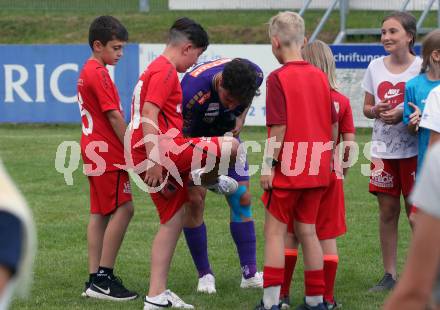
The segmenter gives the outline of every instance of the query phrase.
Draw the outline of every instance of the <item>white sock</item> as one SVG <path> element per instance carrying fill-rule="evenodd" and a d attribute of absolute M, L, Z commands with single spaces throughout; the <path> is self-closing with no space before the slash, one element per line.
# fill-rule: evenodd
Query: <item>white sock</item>
<path fill-rule="evenodd" d="M 313 307 L 319 305 L 317 304 L 323 303 L 323 296 L 321 295 L 317 295 L 319 296 L 306 296 L 305 299 L 306 304 Z"/>
<path fill-rule="evenodd" d="M 152 301 L 150 302 L 160 303 L 162 299 L 162 295 L 166 292 L 165 291 L 161 293 L 158 295 L 154 296 L 150 297 L 152 296 L 147 296 L 148 298 L 148 300 Z"/>
<path fill-rule="evenodd" d="M 279 303 L 279 298 L 281 287 L 280 285 L 276 286 L 272 286 L 265 288 L 264 289 L 263 298 L 263 302 L 266 309 L 270 309 L 273 305 L 278 305 Z"/>

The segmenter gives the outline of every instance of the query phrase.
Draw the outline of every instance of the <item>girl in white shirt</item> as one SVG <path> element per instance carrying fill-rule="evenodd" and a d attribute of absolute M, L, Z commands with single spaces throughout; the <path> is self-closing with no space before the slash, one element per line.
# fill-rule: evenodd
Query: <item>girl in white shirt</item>
<path fill-rule="evenodd" d="M 373 130 L 371 149 L 372 162 L 369 191 L 377 196 L 380 213 L 380 239 L 385 275 L 370 291 L 381 291 L 390 289 L 394 286 L 396 279 L 396 267 L 398 228 L 398 222 L 400 211 L 400 195 L 404 196 L 407 216 L 411 210 L 411 205 L 407 200 L 415 180 L 417 160 L 417 138 L 410 134 L 402 122 L 405 82 L 419 74 L 421 67 L 422 60 L 414 54 L 413 48 L 416 37 L 416 19 L 410 14 L 406 12 L 394 12 L 383 19 L 381 31 L 381 42 L 389 55 L 375 59 L 369 65 L 363 80 L 362 85 L 365 91 L 365 96 L 363 112 L 365 116 L 375 120 Z"/>

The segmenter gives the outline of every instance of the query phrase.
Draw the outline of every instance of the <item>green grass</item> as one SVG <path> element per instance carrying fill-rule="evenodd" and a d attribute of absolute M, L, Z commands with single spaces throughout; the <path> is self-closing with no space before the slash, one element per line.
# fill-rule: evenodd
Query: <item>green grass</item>
<path fill-rule="evenodd" d="M 39 242 L 32 295 L 28 301 L 15 301 L 12 309 L 121 309 L 142 309 L 142 299 L 122 304 L 81 298 L 80 294 L 87 276 L 86 226 L 88 221 L 88 186 L 86 178 L 79 170 L 74 173 L 74 186 L 66 186 L 62 175 L 54 169 L 55 154 L 59 144 L 66 140 L 78 141 L 80 137 L 80 127 L 71 125 L 56 126 L 42 125 L 0 125 L 0 157 L 26 197 L 33 211 L 37 225 Z M 368 178 L 360 175 L 360 164 L 367 164 L 366 158 L 362 158 L 351 170 L 345 183 L 347 212 L 348 233 L 339 240 L 340 262 L 336 287 L 336 296 L 346 309 L 354 310 L 379 309 L 386 294 L 370 294 L 366 292 L 383 274 L 378 238 L 377 204 L 373 196 L 368 193 Z M 218 294 L 211 296 L 196 294 L 197 276 L 183 238 L 179 242 L 175 253 L 169 278 L 169 287 L 180 295 L 186 301 L 193 304 L 199 309 L 252 309 L 262 296 L 261 290 L 239 290 L 240 273 L 238 260 L 228 226 L 229 211 L 223 198 L 209 193 L 207 200 L 206 221 L 208 229 L 211 264 L 216 275 Z M 144 295 L 147 288 L 149 277 L 149 259 L 151 242 L 158 227 L 158 219 L 149 197 L 134 187 L 135 214 L 117 260 L 116 270 L 128 287 Z M 253 196 L 254 216 L 256 220 L 258 255 L 258 263 L 261 268 L 264 242 L 263 235 L 264 208 L 259 199 L 261 192 L 258 183 L 258 175 L 251 179 L 251 189 Z M 406 219 L 402 216 L 399 249 L 399 270 L 402 269 L 409 238 L 409 231 Z M 302 263 L 299 263 L 295 274 L 292 290 L 294 305 L 298 304 L 303 296 Z M 263 128 L 245 128 L 244 140 L 264 141 L 265 135 Z M 367 130 L 359 130 L 358 137 L 362 156 L 363 145 L 370 137 L 371 133 Z M 248 159 L 252 165 L 261 162 L 261 153 L 251 153 Z"/>
<path fill-rule="evenodd" d="M 91 22 L 97 15 L 106 14 L 112 14 L 119 18 L 126 26 L 129 32 L 131 42 L 146 43 L 162 43 L 165 39 L 167 30 L 176 18 L 182 16 L 188 16 L 200 22 L 208 32 L 212 43 L 227 43 L 244 44 L 248 43 L 267 44 L 268 40 L 266 23 L 277 11 L 262 10 L 258 11 L 170 11 L 163 9 L 154 10 L 149 13 L 129 12 L 122 10 L 115 4 L 114 9 L 110 10 L 105 7 L 101 9 L 85 9 L 80 6 L 71 6 L 78 9 L 52 11 L 44 10 L 45 5 L 40 5 L 41 9 L 30 9 L 33 5 L 28 5 L 26 9 L 15 10 L 0 9 L 0 44 L 22 44 L 87 43 L 88 29 Z M 357 11 L 351 10 L 348 15 L 347 28 L 379 28 L 383 17 L 389 12 L 375 11 Z M 331 16 L 318 38 L 328 43 L 332 43 L 339 31 L 339 14 L 336 10 Z M 310 36 L 322 17 L 324 12 L 319 10 L 308 10 L 304 16 L 306 24 L 307 35 Z M 370 36 L 348 37 L 348 42 L 379 42 L 378 37 Z M 425 21 L 424 27 L 437 27 L 437 12 L 431 11 Z M 417 17 L 421 12 L 414 12 Z M 29 0 L 22 0 L 18 3 L 22 3 Z M 111 0 L 108 7 L 115 1 Z M 1 8 L 8 8 L 4 4 Z"/>

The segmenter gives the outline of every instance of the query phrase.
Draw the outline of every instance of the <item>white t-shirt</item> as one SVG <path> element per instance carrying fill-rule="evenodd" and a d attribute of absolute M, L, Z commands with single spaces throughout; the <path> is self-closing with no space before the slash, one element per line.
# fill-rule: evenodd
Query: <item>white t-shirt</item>
<path fill-rule="evenodd" d="M 392 74 L 386 67 L 384 63 L 385 55 L 370 62 L 364 77 L 362 84 L 363 89 L 374 96 L 376 103 L 386 100 L 395 107 L 403 108 L 405 88 L 405 82 L 419 74 L 422 61 L 419 57 L 416 57 L 412 64 L 403 72 L 399 74 Z M 417 137 L 409 133 L 406 126 L 403 122 L 393 125 L 388 125 L 379 119 L 375 119 L 373 130 L 371 152 L 371 156 L 377 158 L 390 159 L 409 158 L 417 155 Z M 376 146 L 381 142 L 386 146 L 386 149 L 381 149 Z"/>
<path fill-rule="evenodd" d="M 423 166 L 422 170 L 415 185 L 414 190 L 411 196 L 411 202 L 421 210 L 434 217 L 440 220 L 440 143 L 436 142 L 428 151 Z M 440 272 L 438 272 L 437 280 L 433 290 L 433 297 L 436 303 L 440 305 Z M 438 101 L 439 105 L 440 101 Z"/>
<path fill-rule="evenodd" d="M 426 100 L 425 107 L 420 124 L 420 126 L 440 133 L 440 86 L 438 86 L 431 90 Z"/>
<path fill-rule="evenodd" d="M 428 150 L 422 170 L 415 185 L 414 190 L 410 198 L 416 207 L 424 211 L 432 216 L 440 219 L 440 143 L 436 143 Z"/>

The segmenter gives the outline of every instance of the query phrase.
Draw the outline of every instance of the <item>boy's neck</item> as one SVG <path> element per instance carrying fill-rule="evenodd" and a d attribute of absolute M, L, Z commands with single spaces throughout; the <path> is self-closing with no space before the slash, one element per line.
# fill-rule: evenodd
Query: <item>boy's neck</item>
<path fill-rule="evenodd" d="M 175 67 L 177 67 L 178 54 L 173 47 L 172 47 L 168 45 L 163 52 L 162 55 L 163 56 Z"/>
<path fill-rule="evenodd" d="M 303 61 L 303 58 L 301 52 L 301 48 L 299 47 L 294 46 L 288 48 L 284 47 L 281 51 L 281 59 L 283 64 L 290 62 L 297 61 Z"/>
<path fill-rule="evenodd" d="M 91 58 L 90 56 L 89 60 L 94 60 L 100 63 L 101 65 L 106 66 L 106 65 L 102 59 L 103 58 L 99 57 L 100 56 L 95 54 L 97 53 L 92 53 Z"/>

